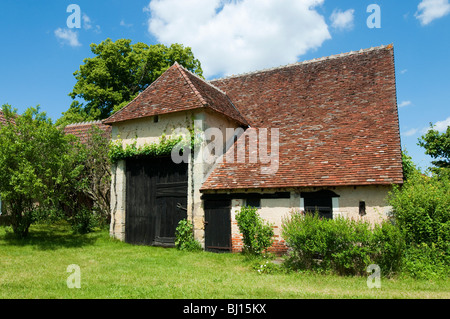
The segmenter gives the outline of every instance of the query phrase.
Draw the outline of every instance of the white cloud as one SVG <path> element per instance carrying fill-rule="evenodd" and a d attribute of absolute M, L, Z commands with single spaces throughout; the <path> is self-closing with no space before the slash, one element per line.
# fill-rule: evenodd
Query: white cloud
<path fill-rule="evenodd" d="M 59 28 L 54 31 L 55 36 L 62 42 L 62 43 L 70 45 L 72 47 L 76 47 L 81 46 L 81 44 L 78 39 L 78 33 L 70 29 L 65 29 Z"/>
<path fill-rule="evenodd" d="M 400 108 L 405 107 L 411 105 L 412 102 L 410 101 L 403 101 L 398 105 Z"/>
<path fill-rule="evenodd" d="M 434 129 L 440 132 L 444 132 L 446 131 L 448 126 L 450 126 L 450 117 L 448 117 L 448 118 L 442 121 L 439 121 L 434 124 Z"/>
<path fill-rule="evenodd" d="M 402 74 L 406 74 L 408 71 L 408 69 L 404 69 L 399 72 Z"/>
<path fill-rule="evenodd" d="M 82 17 L 83 23 L 83 28 L 87 30 L 88 30 L 92 28 L 91 19 L 87 15 L 83 13 Z"/>
<path fill-rule="evenodd" d="M 331 38 L 327 25 L 323 16 L 314 9 L 323 4 L 324 0 L 287 0 L 283 1 L 275 0 L 194 0 L 189 1 L 181 0 L 152 0 L 144 10 L 149 13 L 148 26 L 148 31 L 156 37 L 159 42 L 169 44 L 177 42 L 192 48 L 194 54 L 201 62 L 205 77 L 227 75 L 246 72 L 291 63 L 297 61 L 298 57 L 313 49 L 320 47 L 324 41 Z"/>
<path fill-rule="evenodd" d="M 403 136 L 407 137 L 415 135 L 419 130 L 415 128 L 413 128 L 401 134 Z"/>
<path fill-rule="evenodd" d="M 426 25 L 434 20 L 445 16 L 450 13 L 450 5 L 449 0 L 422 0 L 418 6 L 418 10 L 415 14 L 415 17 L 420 21 L 422 25 Z"/>
<path fill-rule="evenodd" d="M 349 9 L 343 12 L 341 10 L 337 10 L 335 9 L 330 17 L 331 22 L 332 22 L 331 26 L 336 29 L 341 30 L 351 30 L 354 26 L 354 14 L 355 10 L 353 9 Z"/>
<path fill-rule="evenodd" d="M 436 130 L 441 133 L 446 131 L 448 126 L 450 126 L 450 117 L 449 117 L 444 120 L 440 121 L 439 121 L 434 124 L 433 125 L 432 123 L 433 127 L 428 126 L 420 129 L 414 128 L 402 133 L 401 135 L 406 137 L 411 136 L 417 134 L 415 133 L 425 134 L 431 129 Z"/>
<path fill-rule="evenodd" d="M 120 22 L 120 26 L 124 26 L 123 27 L 129 28 L 133 26 L 133 24 L 129 23 L 131 24 L 126 23 L 124 19 L 123 18 Z"/>
<path fill-rule="evenodd" d="M 96 33 L 100 33 L 101 32 L 101 28 L 99 25 L 95 25 L 95 28 L 92 24 L 92 22 L 89 16 L 87 16 L 84 12 L 82 16 L 83 23 L 83 27 L 85 30 L 89 30 L 94 29 L 92 30 Z"/>

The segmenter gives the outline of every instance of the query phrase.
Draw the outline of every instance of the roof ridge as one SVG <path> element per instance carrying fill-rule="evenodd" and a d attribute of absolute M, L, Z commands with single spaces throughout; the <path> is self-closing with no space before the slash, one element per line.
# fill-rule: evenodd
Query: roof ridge
<path fill-rule="evenodd" d="M 70 127 L 77 126 L 93 124 L 103 124 L 103 120 L 95 120 L 93 121 L 85 121 L 81 122 L 73 123 L 66 125 L 66 127 Z"/>
<path fill-rule="evenodd" d="M 182 69 L 198 79 L 211 87 L 216 90 L 225 95 L 227 95 L 227 93 L 221 89 L 215 86 L 207 80 L 202 78 L 196 74 L 187 69 L 183 66 L 180 64 L 178 64 Z"/>
<path fill-rule="evenodd" d="M 210 80 L 211 82 L 234 78 L 251 75 L 287 68 L 301 65 L 321 62 L 338 58 L 350 56 L 356 54 L 365 53 L 377 50 L 381 50 L 387 48 L 392 48 L 394 44 L 389 44 L 387 45 L 382 45 L 365 49 L 361 49 L 357 51 L 349 51 L 349 52 L 332 55 L 319 58 L 315 58 L 310 60 L 301 61 L 284 65 L 252 71 L 239 74 L 234 74 L 232 75 Z"/>
<path fill-rule="evenodd" d="M 156 79 L 142 91 L 138 93 L 136 97 L 133 99 L 127 104 L 119 110 L 116 112 L 112 114 L 107 118 L 103 120 L 105 125 L 109 125 L 111 124 L 108 120 L 111 118 L 116 116 L 122 112 L 131 104 L 140 97 L 142 93 L 144 93 L 148 89 L 154 85 L 154 84 L 160 80 L 161 76 L 160 76 Z M 161 75 L 168 71 L 173 65 L 168 68 L 168 69 L 164 71 Z"/>
<path fill-rule="evenodd" d="M 198 79 L 198 80 L 216 90 L 225 96 L 235 111 L 247 122 L 247 120 L 236 107 L 226 92 L 215 86 L 208 81 L 202 78 L 196 74 L 192 72 L 176 62 L 179 67 L 181 67 L 182 70 L 187 72 L 191 75 Z M 204 100 L 203 96 L 196 89 L 195 93 L 196 92 L 202 97 L 200 98 Z M 189 83 L 193 85 L 195 88 L 195 86 L 190 79 L 188 79 Z M 185 74 L 182 75 L 185 76 Z M 208 103 L 204 104 L 207 105 L 207 104 Z"/>
<path fill-rule="evenodd" d="M 174 63 L 181 75 L 188 84 L 195 95 L 196 95 L 200 102 L 203 106 L 207 106 L 208 104 L 207 102 L 202 95 L 198 90 L 196 87 L 184 72 L 184 68 L 177 62 Z"/>

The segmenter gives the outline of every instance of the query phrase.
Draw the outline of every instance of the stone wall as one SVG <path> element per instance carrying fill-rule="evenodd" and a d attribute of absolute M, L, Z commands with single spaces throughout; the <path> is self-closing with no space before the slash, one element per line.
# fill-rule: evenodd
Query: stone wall
<path fill-rule="evenodd" d="M 198 134 L 202 134 L 209 128 L 218 128 L 222 133 L 222 143 L 225 147 L 227 143 L 225 132 L 227 128 L 234 128 L 239 127 L 237 123 L 220 114 L 205 109 L 159 115 L 156 123 L 153 117 L 116 123 L 112 127 L 112 141 L 121 140 L 124 146 L 136 142 L 137 146 L 159 142 L 161 135 L 171 136 L 177 128 L 191 128 L 194 123 Z M 190 159 L 188 167 L 188 191 L 187 216 L 194 226 L 194 237 L 204 246 L 204 213 L 200 190 L 203 183 L 214 167 L 215 163 L 210 163 L 204 160 L 203 153 L 206 144 L 205 142 L 194 149 L 194 157 Z M 111 201 L 111 215 L 110 235 L 121 240 L 125 240 L 126 191 L 126 161 L 123 160 L 112 166 Z"/>

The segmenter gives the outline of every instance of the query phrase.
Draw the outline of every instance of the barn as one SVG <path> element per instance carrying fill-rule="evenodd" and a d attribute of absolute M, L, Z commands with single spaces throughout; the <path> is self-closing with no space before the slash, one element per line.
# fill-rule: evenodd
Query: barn
<path fill-rule="evenodd" d="M 104 121 L 112 130 L 112 141 L 124 148 L 142 149 L 179 135 L 193 139 L 200 137 L 189 154 L 178 153 L 150 155 L 143 152 L 118 159 L 112 168 L 111 203 L 111 236 L 134 244 L 173 246 L 176 226 L 180 219 L 187 218 L 193 222 L 195 237 L 207 251 L 241 251 L 242 242 L 234 216 L 244 204 L 257 207 L 261 216 L 273 224 L 276 239 L 272 251 L 283 253 L 286 249 L 281 233 L 282 220 L 293 212 L 317 210 L 325 219 L 340 216 L 365 219 L 375 223 L 385 219 L 390 209 L 385 199 L 394 184 L 402 184 L 403 178 L 395 77 L 394 49 L 391 44 L 336 55 L 209 81 L 199 78 L 177 63 L 173 65 L 128 105 Z"/>

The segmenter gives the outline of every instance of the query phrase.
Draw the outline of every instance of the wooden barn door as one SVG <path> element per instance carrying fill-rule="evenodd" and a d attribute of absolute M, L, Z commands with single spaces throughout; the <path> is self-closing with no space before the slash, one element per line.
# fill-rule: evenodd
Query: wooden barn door
<path fill-rule="evenodd" d="M 125 238 L 126 242 L 134 244 L 173 246 L 175 237 L 175 229 L 178 224 L 179 220 L 186 218 L 187 214 L 186 208 L 187 204 L 188 165 L 184 163 L 180 164 L 174 164 L 170 157 L 165 158 L 150 158 L 128 159 L 126 167 L 126 211 Z"/>
<path fill-rule="evenodd" d="M 205 250 L 215 252 L 222 252 L 231 251 L 231 218 L 230 214 L 231 206 L 231 200 L 205 200 L 204 204 L 205 216 Z"/>

